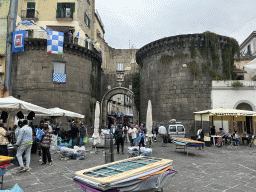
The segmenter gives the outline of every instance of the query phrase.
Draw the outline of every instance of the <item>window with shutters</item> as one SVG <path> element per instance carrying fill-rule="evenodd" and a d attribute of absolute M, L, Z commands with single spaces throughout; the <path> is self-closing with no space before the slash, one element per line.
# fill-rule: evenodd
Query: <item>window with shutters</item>
<path fill-rule="evenodd" d="M 84 20 L 85 24 L 90 28 L 90 25 L 91 21 L 87 13 L 85 11 Z"/>
<path fill-rule="evenodd" d="M 75 3 L 57 3 L 57 9 L 56 18 L 68 18 L 73 19 L 73 15 L 75 11 Z"/>
<path fill-rule="evenodd" d="M 26 18 L 34 18 L 35 16 L 35 2 L 27 2 L 27 11 Z"/>

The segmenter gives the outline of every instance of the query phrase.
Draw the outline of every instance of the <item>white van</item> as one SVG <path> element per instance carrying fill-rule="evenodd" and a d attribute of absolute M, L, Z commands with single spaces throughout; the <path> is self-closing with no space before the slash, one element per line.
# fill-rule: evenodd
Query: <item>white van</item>
<path fill-rule="evenodd" d="M 184 126 L 180 123 L 174 123 L 176 124 L 172 124 L 168 125 L 168 127 L 167 131 L 169 139 L 171 139 L 173 137 L 185 138 L 186 136 L 186 132 Z"/>

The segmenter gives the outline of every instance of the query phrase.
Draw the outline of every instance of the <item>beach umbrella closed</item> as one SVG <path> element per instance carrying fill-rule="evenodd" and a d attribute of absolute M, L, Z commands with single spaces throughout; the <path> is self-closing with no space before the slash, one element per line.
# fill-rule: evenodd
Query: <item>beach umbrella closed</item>
<path fill-rule="evenodd" d="M 100 105 L 99 101 L 96 102 L 95 115 L 94 128 L 94 132 L 92 136 L 93 140 L 93 145 L 99 144 L 100 142 L 99 131 L 100 115 Z"/>
<path fill-rule="evenodd" d="M 146 124 L 147 132 L 146 136 L 149 138 L 152 138 L 153 137 L 152 130 L 152 107 L 151 100 L 149 100 L 148 103 L 147 113 L 146 120 Z"/>

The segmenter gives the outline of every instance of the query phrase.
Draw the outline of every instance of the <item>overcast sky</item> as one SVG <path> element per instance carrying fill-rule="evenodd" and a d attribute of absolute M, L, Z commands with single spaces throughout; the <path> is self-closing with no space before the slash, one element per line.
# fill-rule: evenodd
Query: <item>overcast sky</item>
<path fill-rule="evenodd" d="M 131 0 L 127 1 L 123 0 L 96 0 L 96 8 L 98 11 L 105 27 L 105 40 L 111 47 L 116 48 L 129 49 L 129 39 L 130 41 L 130 46 L 134 44 L 136 48 L 140 48 L 145 45 L 155 40 L 170 36 L 182 34 L 201 33 L 205 31 L 210 31 L 222 35 L 234 37 L 240 44 L 249 36 L 252 31 L 256 30 L 256 0 Z"/>

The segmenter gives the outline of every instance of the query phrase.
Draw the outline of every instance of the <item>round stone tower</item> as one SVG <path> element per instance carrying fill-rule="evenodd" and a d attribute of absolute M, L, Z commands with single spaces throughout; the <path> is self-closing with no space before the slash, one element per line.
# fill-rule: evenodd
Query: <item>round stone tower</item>
<path fill-rule="evenodd" d="M 232 78 L 234 65 L 233 55 L 239 50 L 238 42 L 234 39 L 209 32 L 200 34 L 178 35 L 157 40 L 146 45 L 137 51 L 136 56 L 137 63 L 141 66 L 141 95 L 140 100 L 141 111 L 140 115 L 142 122 L 146 122 L 146 113 L 148 100 L 152 100 L 153 121 L 157 121 L 166 123 L 171 119 L 175 119 L 182 122 L 185 126 L 188 134 L 195 134 L 193 111 L 194 112 L 211 108 L 211 94 L 212 80 L 215 79 L 223 80 Z"/>

